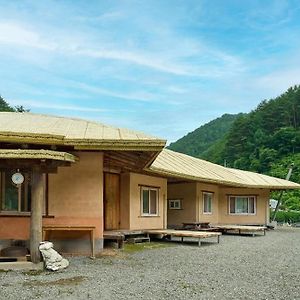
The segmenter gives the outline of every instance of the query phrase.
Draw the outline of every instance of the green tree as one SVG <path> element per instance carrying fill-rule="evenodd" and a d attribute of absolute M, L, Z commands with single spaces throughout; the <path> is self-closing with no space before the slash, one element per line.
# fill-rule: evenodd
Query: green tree
<path fill-rule="evenodd" d="M 0 96 L 0 111 L 8 112 L 12 112 L 16 110 L 12 107 Z"/>
<path fill-rule="evenodd" d="M 23 107 L 25 106 L 21 105 L 13 107 L 8 104 L 3 98 L 3 96 L 2 98 L 0 94 L 0 111 L 7 112 L 29 112 L 30 110 Z"/>

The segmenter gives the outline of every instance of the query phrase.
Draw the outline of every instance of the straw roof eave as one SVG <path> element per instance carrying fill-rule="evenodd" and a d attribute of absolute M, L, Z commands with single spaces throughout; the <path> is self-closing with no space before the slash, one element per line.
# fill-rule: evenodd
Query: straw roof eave
<path fill-rule="evenodd" d="M 216 180 L 209 178 L 200 177 L 187 174 L 184 174 L 171 171 L 163 170 L 159 168 L 156 168 L 152 166 L 151 167 L 146 169 L 147 171 L 163 175 L 167 177 L 171 177 L 176 178 L 190 180 L 194 181 L 210 183 L 215 184 L 225 185 L 229 186 L 244 187 L 244 185 L 242 184 L 235 183 L 228 181 L 216 179 Z"/>
<path fill-rule="evenodd" d="M 221 185 L 234 187 L 253 188 L 277 190 L 300 189 L 300 184 L 278 178 L 243 170 L 233 169 L 228 168 L 218 165 L 184 154 L 167 149 L 163 149 L 163 151 L 159 154 L 157 158 L 148 169 L 148 171 L 163 175 L 167 177 L 179 178 L 189 180 L 216 184 Z"/>
<path fill-rule="evenodd" d="M 58 135 L 18 133 L 8 132 L 0 132 L 0 140 L 3 142 L 19 143 L 40 144 L 56 145 L 71 146 L 78 150 L 89 150 L 87 149 L 96 150 L 130 150 L 159 151 L 166 145 L 166 140 L 156 139 L 143 139 L 131 140 L 121 139 L 123 140 L 105 139 L 100 140 L 94 139 L 67 139 L 62 136 Z"/>
<path fill-rule="evenodd" d="M 262 189 L 279 190 L 300 189 L 300 185 L 296 184 L 287 186 L 283 185 L 282 186 L 276 185 L 278 186 L 267 185 L 245 184 L 241 183 L 222 180 L 217 180 L 201 177 L 194 176 L 186 174 L 182 174 L 168 171 L 153 167 L 151 167 L 144 170 L 153 173 L 162 175 L 167 177 L 190 180 L 193 181 L 209 183 L 214 184 L 222 185 L 230 187 L 247 188 L 255 188 Z"/>
<path fill-rule="evenodd" d="M 53 145 L 72 146 L 77 149 L 109 150 L 161 151 L 166 144 L 166 140 L 134 130 L 130 130 L 125 128 L 119 128 L 107 125 L 97 122 L 74 118 L 35 114 L 30 113 L 0 112 L 0 141 L 14 143 L 19 143 Z"/>
<path fill-rule="evenodd" d="M 0 149 L 0 159 L 28 159 L 37 160 L 35 159 L 44 160 L 52 160 L 69 162 L 73 163 L 77 161 L 78 159 L 75 155 L 65 152 L 56 151 L 50 150 L 44 150 L 18 149 Z"/>

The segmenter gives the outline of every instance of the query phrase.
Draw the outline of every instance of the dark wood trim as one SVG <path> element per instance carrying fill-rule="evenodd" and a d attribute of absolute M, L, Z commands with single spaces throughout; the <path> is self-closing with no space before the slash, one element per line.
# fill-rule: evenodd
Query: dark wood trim
<path fill-rule="evenodd" d="M 255 196 L 253 197 L 257 197 L 260 195 L 258 194 L 245 194 L 247 193 L 243 194 L 238 193 L 240 194 L 235 194 L 232 193 L 228 194 L 224 194 L 228 197 L 233 196 L 239 197 L 237 196 L 251 197 Z"/>
<path fill-rule="evenodd" d="M 30 218 L 31 214 L 30 216 L 30 212 L 29 214 L 10 214 L 0 213 L 0 218 L 3 217 L 8 218 L 6 217 L 21 218 Z M 55 216 L 51 215 L 43 215 L 42 218 L 55 218 Z"/>
<path fill-rule="evenodd" d="M 183 184 L 198 183 L 195 181 L 190 181 L 182 180 L 174 181 L 170 181 L 168 180 L 167 184 L 170 185 Z M 167 176 L 168 178 L 171 176 Z"/>
<path fill-rule="evenodd" d="M 104 231 L 107 230 L 112 230 L 110 229 L 106 229 L 106 213 L 107 215 L 106 206 L 107 205 L 106 196 L 107 182 L 106 175 L 113 175 L 118 176 L 118 186 L 119 192 L 118 190 L 119 195 L 118 204 L 119 208 L 118 221 L 118 229 L 120 228 L 121 224 L 121 174 L 119 173 L 110 172 L 104 171 L 103 174 L 103 227 Z"/>
<path fill-rule="evenodd" d="M 46 176 L 45 189 L 45 213 L 47 217 L 49 214 L 49 176 L 48 174 L 44 175 Z"/>
<path fill-rule="evenodd" d="M 147 188 L 151 188 L 160 190 L 161 188 L 162 187 L 148 185 L 142 184 L 138 184 L 138 186 L 142 188 L 143 187 Z"/>
<path fill-rule="evenodd" d="M 215 194 L 216 193 L 212 191 L 202 190 L 200 191 L 203 193 Z"/>

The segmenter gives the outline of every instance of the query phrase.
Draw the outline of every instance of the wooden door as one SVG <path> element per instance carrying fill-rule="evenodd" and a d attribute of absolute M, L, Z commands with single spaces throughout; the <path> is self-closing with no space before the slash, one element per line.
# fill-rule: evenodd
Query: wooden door
<path fill-rule="evenodd" d="M 104 173 L 104 230 L 112 230 L 119 229 L 120 219 L 120 178 L 119 174 L 108 173 Z"/>

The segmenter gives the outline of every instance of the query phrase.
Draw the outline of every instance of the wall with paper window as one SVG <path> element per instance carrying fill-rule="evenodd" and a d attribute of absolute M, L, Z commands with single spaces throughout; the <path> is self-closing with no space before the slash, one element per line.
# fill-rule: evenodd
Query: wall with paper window
<path fill-rule="evenodd" d="M 121 177 L 121 187 L 121 191 L 125 192 L 125 195 L 121 195 L 121 225 L 123 229 L 125 225 L 130 227 L 125 229 L 162 229 L 166 227 L 166 208 L 167 186 L 167 179 L 134 173 L 130 173 Z M 124 179 L 128 188 L 127 192 L 124 183 Z M 123 184 L 122 182 L 123 177 Z"/>
<path fill-rule="evenodd" d="M 258 189 L 236 188 L 220 188 L 219 207 L 219 223 L 222 224 L 266 224 L 269 222 L 269 190 L 265 189 Z"/>
<path fill-rule="evenodd" d="M 169 183 L 168 186 L 168 227 L 172 228 L 173 227 L 181 226 L 183 222 L 193 222 L 198 221 L 197 210 L 198 205 L 196 200 L 197 188 L 197 182 L 192 182 L 190 183 Z M 176 203 L 175 201 L 179 201 L 179 205 L 172 205 Z"/>
<path fill-rule="evenodd" d="M 45 191 L 44 204 L 43 225 L 52 225 L 50 224 L 66 225 L 95 226 L 96 230 L 96 249 L 100 249 L 102 245 L 103 229 L 103 210 L 102 206 L 103 200 L 103 158 L 102 153 L 96 152 L 76 152 L 75 154 L 80 160 L 69 167 L 59 167 L 57 174 L 48 174 L 48 184 L 45 175 L 45 182 L 44 191 L 48 190 L 47 196 Z M 0 217 L 0 239 L 29 240 L 30 230 L 30 200 L 28 203 L 28 198 L 22 196 L 18 206 L 13 197 L 7 198 L 2 197 Z M 80 249 L 89 251 L 89 244 L 85 240 L 89 238 L 86 233 L 67 232 L 57 233 L 51 236 L 51 240 L 56 240 L 55 244 L 57 249 L 61 248 L 65 251 L 75 252 Z M 8 177 L 4 180 L 2 177 L 2 181 L 10 196 L 14 192 Z M 6 191 L 2 189 L 3 195 Z M 31 187 L 24 187 L 25 190 Z M 21 191 L 21 196 L 25 193 Z M 81 249 L 81 240 L 83 246 Z"/>
<path fill-rule="evenodd" d="M 13 169 L 0 172 L 0 239 L 7 240 L 7 239 L 18 240 L 25 240 L 29 239 L 30 221 L 31 199 L 31 174 L 21 169 Z M 20 172 L 24 177 L 23 184 L 17 185 L 12 182 L 12 175 L 17 172 Z M 46 213 L 45 204 L 46 194 L 44 193 L 44 214 Z M 44 192 L 46 186 L 46 176 L 44 176 Z"/>

